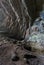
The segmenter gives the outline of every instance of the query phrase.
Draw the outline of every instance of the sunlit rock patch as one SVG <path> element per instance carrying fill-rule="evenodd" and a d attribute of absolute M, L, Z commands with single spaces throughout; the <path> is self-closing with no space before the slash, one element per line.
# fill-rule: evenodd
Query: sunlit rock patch
<path fill-rule="evenodd" d="M 43 55 L 44 57 L 44 12 L 43 10 L 41 14 L 40 12 L 40 17 L 36 19 L 32 27 L 31 28 L 31 33 L 28 37 L 27 41 L 28 43 L 27 44 L 29 48 L 31 46 L 33 52 L 38 52 L 35 54 Z"/>

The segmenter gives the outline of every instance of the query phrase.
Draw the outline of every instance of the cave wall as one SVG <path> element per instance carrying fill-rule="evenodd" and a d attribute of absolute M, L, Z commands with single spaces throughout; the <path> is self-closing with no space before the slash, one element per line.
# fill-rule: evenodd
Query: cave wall
<path fill-rule="evenodd" d="M 29 14 L 32 18 L 32 20 L 36 20 L 34 19 L 39 16 L 39 12 L 43 9 L 44 0 L 25 0 L 25 1 L 27 5 Z"/>

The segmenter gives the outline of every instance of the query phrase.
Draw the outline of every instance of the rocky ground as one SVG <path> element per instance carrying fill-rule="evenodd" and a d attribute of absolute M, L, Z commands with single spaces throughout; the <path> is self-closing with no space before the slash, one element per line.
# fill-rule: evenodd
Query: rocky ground
<path fill-rule="evenodd" d="M 21 43 L 23 42 L 18 42 L 13 39 L 7 38 L 9 37 L 0 36 L 0 65 L 44 65 L 44 60 L 41 60 L 38 56 L 37 58 L 36 54 L 32 54 L 31 50 L 32 49 L 27 47 L 23 44 Z"/>

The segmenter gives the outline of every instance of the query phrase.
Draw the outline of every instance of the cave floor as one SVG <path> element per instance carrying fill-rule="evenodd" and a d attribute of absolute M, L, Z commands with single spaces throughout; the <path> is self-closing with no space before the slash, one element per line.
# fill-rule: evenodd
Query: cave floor
<path fill-rule="evenodd" d="M 23 46 L 24 45 L 19 45 L 19 43 L 17 43 L 11 39 L 10 39 L 6 37 L 1 37 L 0 35 L 0 65 L 44 65 L 44 61 L 33 55 L 30 51 L 25 49 Z M 17 60 L 13 58 L 16 58 L 14 57 L 15 53 L 16 53 L 18 57 Z M 27 57 L 24 56 L 27 54 Z M 32 55 L 32 56 L 31 57 L 31 55 Z M 18 58 L 19 58 L 19 59 L 18 60 Z"/>

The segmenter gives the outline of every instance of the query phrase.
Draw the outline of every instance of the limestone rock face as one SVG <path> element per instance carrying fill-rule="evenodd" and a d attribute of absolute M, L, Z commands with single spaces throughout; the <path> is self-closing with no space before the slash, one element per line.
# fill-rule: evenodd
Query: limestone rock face
<path fill-rule="evenodd" d="M 7 35 L 9 36 L 17 38 L 24 38 L 25 37 L 26 31 L 29 27 L 30 17 L 28 13 L 26 5 L 24 0 L 19 1 L 21 0 L 0 0 L 0 32 L 3 33 L 1 32 L 9 34 Z"/>

